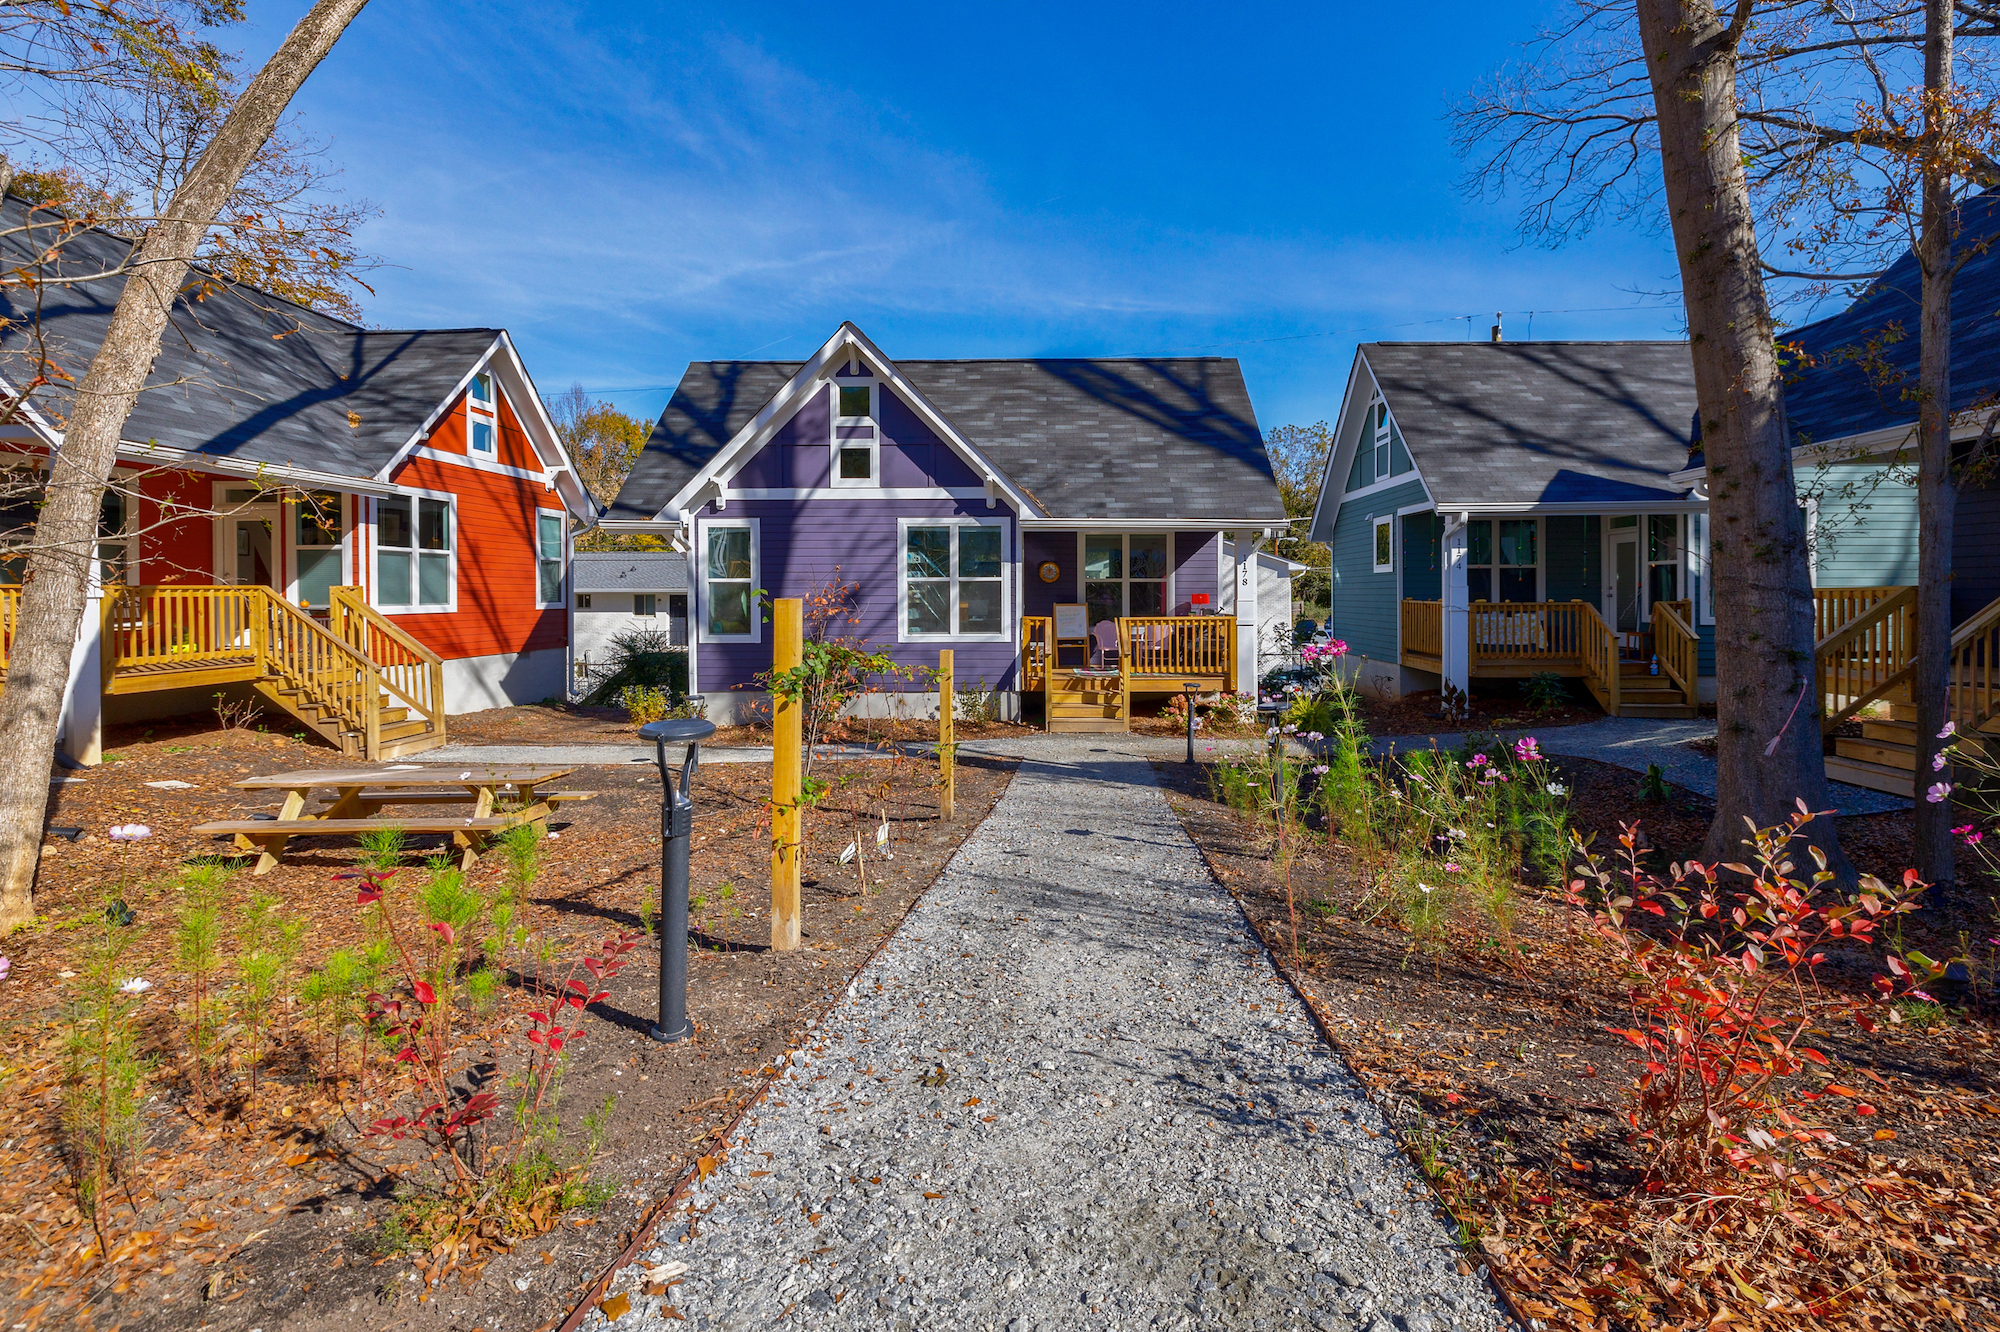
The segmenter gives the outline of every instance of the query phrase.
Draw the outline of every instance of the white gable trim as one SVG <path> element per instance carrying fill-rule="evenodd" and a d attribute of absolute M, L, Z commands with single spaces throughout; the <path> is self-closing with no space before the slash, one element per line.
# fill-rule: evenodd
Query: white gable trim
<path fill-rule="evenodd" d="M 684 483 L 658 512 L 655 520 L 667 520 L 698 506 L 711 485 L 727 493 L 727 481 L 790 420 L 808 396 L 832 380 L 834 369 L 856 357 L 873 370 L 877 379 L 890 385 L 930 428 L 970 466 L 990 481 L 1020 514 L 1042 514 L 1042 508 L 956 430 L 853 323 L 844 321 L 835 333 L 712 459 Z"/>
<path fill-rule="evenodd" d="M 1436 499 L 1424 476 L 1415 446 L 1396 424 L 1394 408 L 1372 373 L 1361 350 L 1357 348 L 1354 365 L 1335 429 L 1336 447 L 1331 451 L 1308 534 L 1309 539 L 1330 541 L 1343 503 L 1364 498 L 1417 480 L 1431 508 Z M 1365 412 L 1378 398 L 1388 405 L 1390 423 L 1402 440 L 1413 470 L 1381 480 L 1350 494 L 1343 488 L 1361 442 L 1361 431 L 1356 432 L 1353 445 L 1343 442 L 1357 403 Z M 1324 530 L 1325 538 L 1316 535 Z"/>

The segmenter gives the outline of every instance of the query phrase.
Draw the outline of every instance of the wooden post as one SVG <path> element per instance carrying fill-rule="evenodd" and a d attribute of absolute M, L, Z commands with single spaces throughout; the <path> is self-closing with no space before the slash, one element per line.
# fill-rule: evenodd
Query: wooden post
<path fill-rule="evenodd" d="M 953 749 L 955 742 L 955 695 L 953 650 L 945 649 L 940 651 L 939 674 L 940 709 L 939 730 L 941 769 L 941 815 L 948 822 L 954 818 L 955 768 Z"/>
<path fill-rule="evenodd" d="M 802 767 L 802 710 L 800 702 L 773 697 L 773 759 L 771 901 L 772 947 L 779 951 L 797 950 L 801 947 Z M 782 598 L 774 601 L 773 636 L 773 672 L 780 673 L 797 668 L 802 662 L 802 599 Z"/>

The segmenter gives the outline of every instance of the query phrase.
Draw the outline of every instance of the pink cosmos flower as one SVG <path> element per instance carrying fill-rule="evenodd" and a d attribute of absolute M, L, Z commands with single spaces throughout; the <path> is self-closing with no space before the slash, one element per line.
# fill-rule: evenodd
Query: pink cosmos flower
<path fill-rule="evenodd" d="M 1955 733 L 1955 722 L 1951 721 L 1947 721 L 1942 729 L 1937 736 L 1938 739 L 1950 739 Z"/>
<path fill-rule="evenodd" d="M 1467 767 L 1475 770 L 1487 766 L 1490 761 L 1487 755 L 1482 752 L 1474 755 L 1467 763 Z"/>
<path fill-rule="evenodd" d="M 1944 753 L 1939 753 L 1934 756 L 1932 765 L 1934 771 L 1942 771 L 1948 762 L 1948 755 Z"/>
<path fill-rule="evenodd" d="M 151 836 L 151 830 L 148 826 L 140 824 L 131 824 L 127 825 L 114 825 L 109 830 L 110 840 L 130 842 L 141 840 Z"/>
<path fill-rule="evenodd" d="M 1533 737 L 1527 737 L 1517 742 L 1514 748 L 1515 757 L 1524 762 L 1531 762 L 1540 760 L 1544 757 L 1539 750 L 1537 740 Z"/>
<path fill-rule="evenodd" d="M 1926 795 L 1927 803 L 1943 803 L 1950 795 L 1953 788 L 1951 783 L 1939 782 L 1929 788 Z"/>

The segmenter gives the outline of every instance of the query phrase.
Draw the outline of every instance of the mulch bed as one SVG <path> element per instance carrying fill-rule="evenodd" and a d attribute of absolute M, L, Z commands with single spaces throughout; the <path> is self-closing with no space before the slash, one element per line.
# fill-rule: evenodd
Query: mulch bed
<path fill-rule="evenodd" d="M 1578 681 L 1568 681 L 1569 697 L 1565 703 L 1541 710 L 1527 700 L 1519 683 L 1504 680 L 1474 681 L 1470 699 L 1470 720 L 1448 729 L 1465 730 L 1507 730 L 1567 726 L 1602 720 L 1605 715 Z M 1393 702 L 1362 696 L 1363 723 L 1371 735 L 1384 737 L 1433 734 L 1445 728 L 1441 722 L 1441 698 L 1437 690 L 1409 694 Z"/>
<path fill-rule="evenodd" d="M 1405 1145 L 1461 1228 L 1467 1266 L 1487 1264 L 1518 1313 L 1550 1327 L 1597 1331 L 1673 1325 L 1646 1313 L 1631 1255 L 1649 1241 L 1618 1221 L 1643 1168 L 1621 1121 L 1632 1047 L 1606 1029 L 1631 1023 L 1604 950 L 1555 891 L 1523 885 L 1512 935 L 1504 938 L 1469 907 L 1430 951 L 1397 927 L 1373 918 L 1357 856 L 1319 838 L 1290 867 L 1291 904 L 1269 832 L 1213 798 L 1201 769 L 1156 764 L 1182 821 L 1343 1055 L 1403 1132 Z M 1856 1266 L 1838 1280 L 1866 1291 L 1825 1318 L 1829 1325 L 1876 1328 L 1991 1327 L 2000 1323 L 1995 1191 L 2000 1184 L 2000 1060 L 1996 1060 L 1990 988 L 1975 988 L 1938 1027 L 1886 1027 L 1874 1038 L 1849 1029 L 1822 1038 L 1840 1082 L 1858 1085 L 1880 1113 L 1863 1120 L 1838 1096 L 1819 1102 L 1857 1169 L 1891 1184 L 1905 1200 L 1854 1217 Z M 1574 825 L 1614 850 L 1621 820 L 1638 820 L 1654 865 L 1698 851 L 1713 806 L 1672 786 L 1666 803 L 1641 804 L 1637 773 L 1591 760 L 1559 757 L 1552 765 L 1571 790 Z M 1940 913 L 1905 919 L 1911 942 L 1940 956 L 1957 952 L 1961 929 L 1980 945 L 1993 933 L 1993 884 L 1972 881 Z M 1842 845 L 1862 871 L 1898 877 L 1910 845 L 1908 813 L 1842 819 Z M 1737 1319 L 1790 1327 L 1792 1315 L 1763 1315 L 1741 1287 L 1732 1293 Z M 1777 1279 L 1761 1261 L 1742 1269 L 1751 1284 Z M 1293 907 L 1297 908 L 1299 964 L 1293 954 Z M 1714 1274 L 1672 1272 L 1698 1285 Z"/>
<path fill-rule="evenodd" d="M 487 710 L 451 717 L 446 730 L 451 743 L 498 745 L 638 745 L 637 728 L 623 708 L 572 704 L 540 703 Z M 935 719 L 847 718 L 832 727 L 824 738 L 827 743 L 860 744 L 937 741 L 938 729 Z M 769 746 L 772 730 L 766 722 L 720 727 L 715 736 L 704 744 L 726 747 Z M 1034 728 L 1000 721 L 959 721 L 955 736 L 960 741 L 1030 734 Z"/>
<path fill-rule="evenodd" d="M 253 1102 L 239 1083 L 207 1114 L 196 1108 L 177 1060 L 185 986 L 170 961 L 176 911 L 170 873 L 183 859 L 224 850 L 187 832 L 194 823 L 271 804 L 227 785 L 246 776 L 351 763 L 323 747 L 257 733 L 159 723 L 113 737 L 107 764 L 57 788 L 49 822 L 85 829 L 76 843 L 49 838 L 36 899 L 42 922 L 5 943 L 12 961 L 0 1119 L 0 1280 L 15 1328 L 91 1323 L 135 1328 L 262 1327 L 289 1320 L 325 1329 L 551 1327 L 574 1306 L 640 1223 L 761 1090 L 772 1068 L 897 923 L 1004 789 L 1013 765 L 966 756 L 958 763 L 956 820 L 940 822 L 933 764 L 895 758 L 824 765 L 836 788 L 808 820 L 802 951 L 779 954 L 768 949 L 768 764 L 709 765 L 697 780 L 690 999 L 695 1039 L 663 1047 L 644 1037 L 656 1014 L 657 952 L 644 942 L 580 1020 L 587 1034 L 571 1047 L 562 1099 L 564 1137 L 574 1143 L 582 1117 L 616 1098 L 595 1178 L 617 1194 L 603 1205 L 549 1218 L 546 1232 L 458 1256 L 381 1256 L 382 1228 L 400 1190 L 433 1177 L 426 1161 L 358 1130 L 388 1109 L 380 1067 L 365 1085 L 324 1086 L 290 1045 L 273 1057 Z M 76 994 L 79 945 L 121 879 L 136 933 L 125 969 L 154 983 L 142 1010 L 146 1051 L 161 1060 L 143 1095 L 144 1148 L 137 1170 L 106 1211 L 111 1263 L 79 1256 L 94 1241 L 73 1200 L 58 1127 L 64 1004 Z M 640 924 L 641 904 L 657 898 L 659 781 L 648 765 L 583 767 L 564 784 L 600 793 L 559 816 L 531 897 L 529 926 L 565 960 Z M 359 859 L 351 839 L 295 839 L 280 867 L 259 880 L 244 870 L 229 884 L 232 904 L 268 892 L 308 922 L 302 965 L 364 937 L 352 885 L 331 878 Z M 466 1065 L 518 1068 L 534 981 L 515 972 L 490 1013 L 463 1016 L 453 1033 Z M 127 853 L 105 838 L 109 823 L 146 822 L 154 834 Z M 839 863 L 858 826 L 868 829 L 865 861 Z M 872 830 L 887 816 L 892 858 L 878 856 Z M 412 866 L 437 838 L 412 838 Z M 503 873 L 490 855 L 473 878 Z"/>

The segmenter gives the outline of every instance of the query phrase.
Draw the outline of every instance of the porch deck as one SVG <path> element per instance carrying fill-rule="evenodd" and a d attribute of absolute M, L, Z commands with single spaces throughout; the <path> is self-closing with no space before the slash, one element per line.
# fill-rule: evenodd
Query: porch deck
<path fill-rule="evenodd" d="M 1049 617 L 1022 618 L 1021 688 L 1024 694 L 1041 696 L 1045 725 L 1050 732 L 1129 732 L 1133 700 L 1138 696 L 1183 694 L 1191 687 L 1203 694 L 1237 692 L 1235 620 L 1219 616 L 1122 617 L 1116 621 L 1119 650 L 1116 665 L 1092 666 L 1089 639 L 1055 640 L 1055 621 Z"/>
<path fill-rule="evenodd" d="M 1654 602 L 1652 620 L 1640 633 L 1619 633 L 1604 621 L 1595 607 L 1585 602 L 1474 602 L 1467 613 L 1470 679 L 1523 679 L 1543 672 L 1582 680 L 1607 713 L 1618 716 L 1689 717 L 1696 715 L 1699 638 L 1692 625 L 1692 603 L 1682 600 Z M 1411 668 L 1444 674 L 1442 602 L 1406 600 L 1401 603 L 1401 662 Z"/>
<path fill-rule="evenodd" d="M 244 683 L 347 754 L 373 759 L 402 758 L 446 743 L 442 659 L 367 605 L 358 587 L 335 587 L 323 618 L 290 603 L 266 586 L 167 585 L 110 588 L 100 603 L 101 693 L 114 696 Z M 0 585 L 0 672 L 5 670 L 19 613 L 20 586 Z"/>

